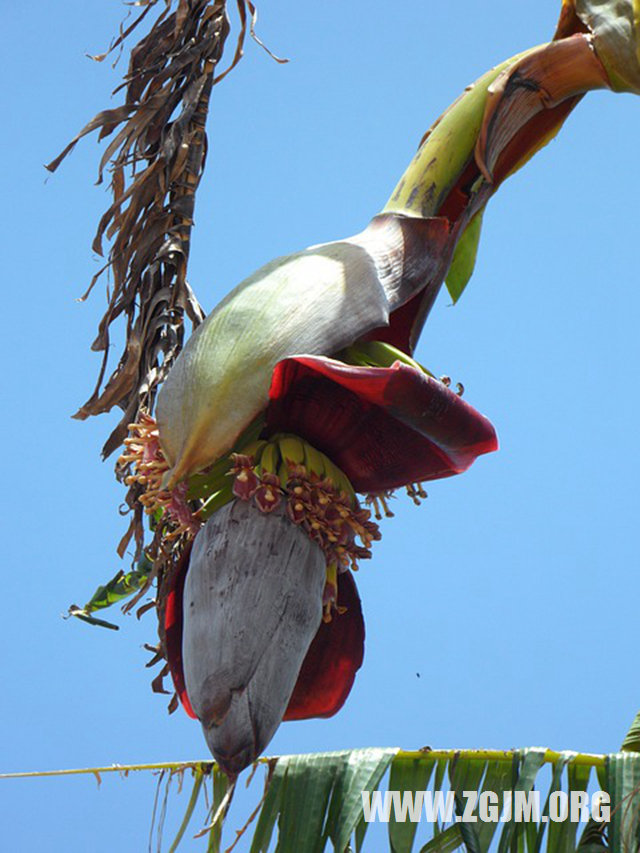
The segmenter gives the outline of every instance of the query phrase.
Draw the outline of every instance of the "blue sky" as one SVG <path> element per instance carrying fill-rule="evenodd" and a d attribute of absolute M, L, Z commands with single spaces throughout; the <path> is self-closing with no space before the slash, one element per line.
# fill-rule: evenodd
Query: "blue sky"
<path fill-rule="evenodd" d="M 431 370 L 465 383 L 466 399 L 494 421 L 502 447 L 462 476 L 433 484 L 421 509 L 400 496 L 371 562 L 362 566 L 358 579 L 367 625 L 366 659 L 348 703 L 336 719 L 283 725 L 270 746 L 271 755 L 362 746 L 512 747 L 538 745 L 603 753 L 617 749 L 640 702 L 635 656 L 639 633 L 637 611 L 638 356 L 637 215 L 640 106 L 631 96 L 588 95 L 557 139 L 506 185 L 490 203 L 474 279 L 455 308 L 443 293 L 422 335 L 417 357 Z M 2 3 L 7 35 L 2 56 L 5 102 L 1 145 L 5 298 L 3 346 L 4 566 L 2 597 L 4 699 L 0 708 L 0 772 L 207 757 L 199 727 L 181 713 L 167 717 L 165 699 L 152 695 L 143 644 L 155 639 L 154 617 L 122 618 L 118 634 L 60 619 L 71 602 L 80 604 L 120 566 L 114 548 L 125 526 L 117 510 L 123 494 L 98 452 L 116 416 L 79 423 L 68 416 L 90 395 L 99 363 L 89 349 L 105 301 L 102 284 L 85 305 L 75 302 L 98 267 L 89 246 L 107 194 L 94 186 L 99 150 L 94 139 L 85 140 L 53 178 L 42 168 L 90 117 L 107 105 L 124 66 L 95 65 L 83 55 L 104 50 L 124 13 L 116 0 Z M 378 0 L 305 4 L 283 0 L 260 8 L 259 35 L 290 64 L 279 66 L 250 41 L 242 64 L 213 92 L 208 169 L 199 194 L 189 281 L 208 310 L 238 281 L 276 255 L 357 232 L 381 209 L 427 127 L 467 84 L 504 57 L 551 37 L 559 4 L 540 0 L 529 17 L 513 2 L 462 0 L 454 5 L 404 0 L 392 8 Z M 146 842 L 155 783 L 145 778 L 105 780 L 99 791 L 91 778 L 0 782 L 2 840 L 11 851 L 141 849 Z"/>

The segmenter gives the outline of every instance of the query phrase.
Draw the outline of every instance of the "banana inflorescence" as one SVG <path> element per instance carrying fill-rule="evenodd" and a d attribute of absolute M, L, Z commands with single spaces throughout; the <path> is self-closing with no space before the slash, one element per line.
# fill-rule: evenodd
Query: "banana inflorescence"
<path fill-rule="evenodd" d="M 276 434 L 268 440 L 256 441 L 244 447 L 236 457 L 240 455 L 252 458 L 256 474 L 260 476 L 268 475 L 277 477 L 279 487 L 285 491 L 291 480 L 306 476 L 317 482 L 323 482 L 339 494 L 343 493 L 353 507 L 357 503 L 355 493 L 351 484 L 346 476 L 327 456 L 299 437 L 291 434 Z M 235 470 L 229 465 L 227 472 Z"/>
<path fill-rule="evenodd" d="M 316 487 L 320 484 L 351 509 L 358 510 L 359 506 L 353 486 L 347 476 L 322 452 L 299 436 L 286 433 L 277 433 L 267 438 L 259 438 L 264 428 L 264 419 L 260 417 L 254 420 L 237 440 L 231 452 L 223 455 L 201 472 L 193 474 L 183 483 L 173 489 L 167 488 L 169 465 L 158 442 L 158 429 L 151 417 L 142 424 L 132 425 L 127 454 L 121 458 L 121 464 L 129 465 L 131 470 L 127 482 L 136 480 L 146 489 L 140 500 L 157 523 L 163 518 L 169 525 L 168 535 L 177 536 L 185 533 L 190 537 L 216 512 L 235 498 L 246 500 L 254 498 L 258 508 L 265 512 L 275 509 L 283 496 L 290 496 L 301 480 L 308 480 Z M 388 368 L 399 362 L 433 378 L 432 373 L 406 353 L 391 344 L 380 341 L 361 341 L 341 351 L 338 357 L 347 364 L 376 368 Z M 374 507 L 376 519 L 381 518 L 380 505 L 386 515 L 392 515 L 385 503 L 385 495 L 381 493 L 368 497 L 368 502 Z M 427 495 L 419 484 L 407 484 L 407 492 L 416 503 Z M 153 440 L 153 455 L 140 437 L 141 433 Z M 153 462 L 144 461 L 152 455 Z"/>

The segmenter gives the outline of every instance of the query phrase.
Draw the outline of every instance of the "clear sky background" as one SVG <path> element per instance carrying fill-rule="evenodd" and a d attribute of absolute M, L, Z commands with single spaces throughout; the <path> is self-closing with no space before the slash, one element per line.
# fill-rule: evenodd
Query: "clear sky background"
<path fill-rule="evenodd" d="M 638 454 L 638 228 L 640 100 L 600 92 L 585 98 L 555 142 L 501 189 L 489 206 L 475 276 L 456 308 L 443 292 L 423 334 L 417 356 L 430 369 L 464 382 L 467 400 L 493 420 L 502 448 L 459 477 L 433 484 L 421 509 L 402 496 L 394 504 L 396 517 L 383 522 L 383 540 L 357 576 L 367 624 L 366 659 L 346 707 L 332 720 L 283 724 L 269 748 L 271 755 L 362 746 L 511 747 L 537 745 L 601 753 L 617 749 L 640 702 L 637 668 Z M 98 267 L 89 243 L 109 196 L 93 185 L 100 151 L 93 138 L 84 141 L 53 178 L 42 168 L 92 115 L 107 106 L 122 71 L 84 58 L 105 48 L 124 14 L 118 0 L 2 3 L 3 131 L 0 135 L 4 300 L 2 345 L 3 547 L 0 772 L 208 757 L 199 726 L 180 712 L 167 717 L 166 698 L 152 695 L 143 642 L 155 642 L 155 616 L 121 618 L 118 634 L 60 618 L 71 602 L 81 604 L 120 566 L 114 549 L 125 525 L 117 510 L 123 493 L 98 453 L 116 415 L 81 423 L 68 417 L 91 394 L 100 359 L 88 350 L 104 307 L 104 284 L 84 306 L 75 302 Z M 275 52 L 292 60 L 281 67 L 250 41 L 240 66 L 213 92 L 208 168 L 199 193 L 189 279 L 207 311 L 236 283 L 273 256 L 357 232 L 381 209 L 427 127 L 469 83 L 499 60 L 552 36 L 559 5 L 555 0 L 436 3 L 419 0 L 304 3 L 261 3 L 258 33 Z M 106 777 L 99 791 L 92 778 L 0 782 L 0 850 L 101 851 L 145 849 L 155 782 L 147 776 L 126 781 Z M 245 800 L 234 825 L 250 811 Z"/>

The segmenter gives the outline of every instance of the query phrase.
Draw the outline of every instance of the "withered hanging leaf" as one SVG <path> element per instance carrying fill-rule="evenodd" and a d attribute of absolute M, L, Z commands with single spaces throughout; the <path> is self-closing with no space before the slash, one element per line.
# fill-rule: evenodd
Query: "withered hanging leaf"
<path fill-rule="evenodd" d="M 133 5 L 143 8 L 128 26 L 123 25 L 105 53 L 95 57 L 99 62 L 122 44 L 156 6 L 159 13 L 147 32 L 132 49 L 127 73 L 113 94 L 124 91 L 124 104 L 99 112 L 46 168 L 53 172 L 83 137 L 97 130 L 99 140 L 110 138 L 98 167 L 98 184 L 109 173 L 112 201 L 99 223 L 93 243 L 94 252 L 102 256 L 107 241 L 107 262 L 93 278 L 82 300 L 87 298 L 101 275 L 109 270 L 108 304 L 91 349 L 104 354 L 94 391 L 73 417 L 83 419 L 119 407 L 123 414 L 101 450 L 105 459 L 124 442 L 129 424 L 140 421 L 141 412 L 152 413 L 157 391 L 183 346 L 186 318 L 195 329 L 205 316 L 186 279 L 196 192 L 205 167 L 207 152 L 206 122 L 212 86 L 225 75 L 215 75 L 230 28 L 225 0 L 139 0 Z M 143 517 L 138 500 L 139 485 L 131 485 L 124 501 L 133 517 L 117 551 L 122 556 L 132 537 L 135 543 L 135 561 L 141 557 L 144 541 Z M 256 7 L 249 0 L 236 0 L 241 24 L 232 68 L 242 56 L 248 21 L 250 35 L 255 38 Z M 112 327 L 117 322 L 123 326 L 124 349 L 114 370 L 109 360 Z M 121 481 L 129 475 L 128 467 L 117 465 L 116 474 Z M 76 608 L 78 617 L 96 621 Z"/>
<path fill-rule="evenodd" d="M 109 172 L 112 201 L 99 223 L 93 243 L 94 252 L 102 256 L 105 239 L 109 243 L 106 265 L 95 275 L 82 299 L 86 299 L 102 274 L 108 270 L 112 280 L 107 291 L 108 306 L 91 349 L 104 353 L 94 392 L 74 416 L 80 420 L 119 407 L 124 413 L 101 449 L 105 459 L 124 442 L 130 423 L 139 421 L 142 412 L 152 413 L 158 388 L 170 370 L 183 345 L 186 317 L 195 330 L 205 316 L 186 279 L 196 191 L 204 170 L 207 153 L 206 121 L 212 88 L 241 58 L 249 20 L 249 34 L 264 47 L 253 31 L 258 14 L 251 0 L 236 0 L 241 26 L 231 67 L 216 77 L 216 72 L 230 28 L 225 0 L 141 0 L 127 5 L 143 7 L 128 27 L 123 24 L 105 53 L 92 58 L 100 61 L 122 44 L 156 6 L 159 10 L 154 23 L 131 51 L 128 72 L 113 94 L 124 91 L 125 104 L 98 113 L 46 168 L 54 172 L 80 139 L 96 130 L 99 140 L 111 137 L 99 163 L 98 182 Z M 117 551 L 122 555 L 132 537 L 136 543 L 135 560 L 141 557 L 144 538 L 141 510 L 137 501 L 139 486 L 131 485 L 124 501 L 134 517 Z M 124 348 L 115 369 L 108 372 L 111 329 L 116 320 L 124 324 Z M 126 466 L 116 466 L 117 478 L 124 480 L 129 472 Z"/>
<path fill-rule="evenodd" d="M 232 71 L 243 56 L 247 24 L 247 9 L 251 15 L 250 27 L 250 35 L 269 55 L 273 59 L 277 62 L 283 64 L 288 62 L 288 59 L 276 56 L 261 40 L 254 31 L 258 16 L 256 6 L 249 0 L 236 0 L 237 8 L 241 23 L 241 29 L 237 41 L 236 50 L 230 66 L 223 72 L 214 79 L 214 85 L 218 83 Z"/>
<path fill-rule="evenodd" d="M 105 238 L 109 241 L 108 262 L 91 283 L 87 296 L 101 273 L 108 269 L 112 277 L 108 305 L 92 349 L 105 353 L 94 392 L 75 416 L 82 419 L 119 406 L 125 413 L 102 449 L 105 458 L 123 442 L 129 422 L 135 421 L 141 408 L 152 411 L 156 391 L 183 345 L 185 317 L 196 327 L 204 315 L 186 280 L 196 190 L 204 168 L 207 148 L 205 126 L 214 75 L 229 29 L 225 0 L 147 0 L 142 11 L 125 30 L 124 25 L 106 53 L 116 50 L 156 5 L 160 11 L 148 33 L 133 48 L 124 84 L 125 104 L 97 114 L 47 168 L 53 172 L 81 138 L 96 130 L 100 138 L 112 137 L 100 161 L 98 181 L 108 169 L 111 179 L 112 202 L 99 223 L 93 247 L 101 255 Z M 125 322 L 125 346 L 115 370 L 107 372 L 111 325 L 119 319 Z"/>

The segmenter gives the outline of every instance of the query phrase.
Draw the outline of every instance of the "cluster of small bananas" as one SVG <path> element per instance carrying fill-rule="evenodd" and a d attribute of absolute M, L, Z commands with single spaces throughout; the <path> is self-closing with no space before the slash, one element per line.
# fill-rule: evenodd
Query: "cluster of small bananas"
<path fill-rule="evenodd" d="M 256 506 L 263 512 L 272 512 L 286 499 L 286 513 L 294 524 L 300 525 L 325 553 L 328 567 L 334 566 L 339 571 L 358 568 L 358 560 L 370 558 L 372 541 L 380 539 L 379 527 L 371 520 L 371 512 L 360 507 L 349 479 L 325 455 L 298 437 L 289 435 L 277 435 L 268 441 L 257 441 L 240 453 L 232 454 L 233 495 L 242 500 L 254 500 Z"/>
<path fill-rule="evenodd" d="M 170 541 L 184 535 L 191 537 L 197 533 L 202 523 L 195 518 L 187 502 L 187 484 L 182 484 L 170 491 L 163 487 L 163 478 L 170 468 L 160 446 L 158 430 L 155 418 L 143 412 L 140 421 L 129 425 L 129 436 L 124 440 L 125 451 L 119 458 L 116 466 L 118 471 L 126 472 L 123 478 L 127 487 L 137 483 L 142 489 L 138 499 L 147 514 L 154 517 L 167 516 L 170 522 L 169 527 L 163 537 Z"/>
<path fill-rule="evenodd" d="M 285 501 L 287 515 L 293 523 L 302 527 L 324 552 L 328 568 L 327 606 L 335 604 L 335 572 L 358 569 L 358 560 L 371 558 L 371 543 L 381 538 L 378 525 L 371 520 L 371 512 L 361 507 L 349 479 L 327 456 L 296 436 L 280 434 L 268 440 L 254 441 L 217 463 L 207 472 L 169 490 L 162 486 L 169 466 L 160 446 L 156 421 L 144 413 L 139 422 L 131 425 L 129 437 L 125 439 L 126 450 L 118 460 L 118 468 L 125 473 L 124 482 L 128 485 L 138 484 L 143 490 L 138 498 L 146 513 L 157 520 L 163 517 L 166 525 L 162 536 L 169 542 L 183 535 L 194 537 L 205 520 L 218 508 L 235 497 L 245 501 L 252 500 L 262 513 L 272 512 Z M 194 500 L 200 509 L 193 512 Z"/>

